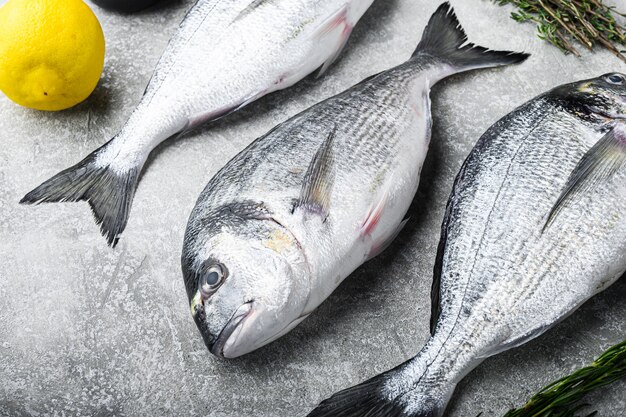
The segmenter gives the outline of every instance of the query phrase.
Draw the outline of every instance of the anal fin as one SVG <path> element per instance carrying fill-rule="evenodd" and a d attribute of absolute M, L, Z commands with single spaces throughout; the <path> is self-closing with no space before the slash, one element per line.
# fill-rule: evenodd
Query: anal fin
<path fill-rule="evenodd" d="M 489 357 L 497 355 L 506 351 L 520 346 L 540 336 L 554 326 L 557 323 L 552 323 L 540 326 L 522 335 L 514 335 L 502 343 L 480 355 L 480 359 L 485 359 Z"/>
<path fill-rule="evenodd" d="M 347 5 L 344 5 L 318 26 L 314 31 L 314 37 L 320 38 L 326 36 L 334 31 L 335 29 L 343 24 L 347 23 L 348 7 Z"/>
<path fill-rule="evenodd" d="M 339 57 L 342 53 L 345 48 L 346 44 L 347 44 L 351 33 L 351 29 L 346 33 L 342 34 L 341 44 L 332 56 L 327 60 L 324 63 L 315 74 L 315 77 L 318 78 L 325 74 L 332 65 Z"/>
<path fill-rule="evenodd" d="M 408 222 L 410 218 L 406 218 L 400 223 L 391 235 L 380 241 L 375 243 L 370 250 L 367 256 L 367 261 L 377 256 L 386 250 L 401 232 Z"/>
<path fill-rule="evenodd" d="M 263 90 L 262 91 L 258 91 L 252 94 L 239 103 L 219 109 L 195 115 L 189 118 L 187 125 L 183 131 L 190 130 L 208 122 L 217 120 L 227 116 L 239 110 L 263 96 L 269 91 Z"/>
<path fill-rule="evenodd" d="M 339 28 L 341 28 L 341 32 L 339 35 L 338 43 L 334 53 L 326 60 L 316 73 L 316 78 L 318 78 L 327 72 L 327 71 L 338 58 L 341 54 L 349 40 L 353 27 L 348 21 L 348 6 L 344 6 L 340 9 L 324 22 L 315 30 L 314 35 L 317 38 L 321 41 L 323 38 L 332 34 Z"/>

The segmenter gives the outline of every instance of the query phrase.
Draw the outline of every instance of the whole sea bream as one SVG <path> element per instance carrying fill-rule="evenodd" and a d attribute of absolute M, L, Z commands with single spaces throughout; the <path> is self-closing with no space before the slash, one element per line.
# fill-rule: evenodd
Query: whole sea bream
<path fill-rule="evenodd" d="M 494 67 L 523 61 L 528 55 L 486 49 L 465 43 L 466 37 L 449 4 L 445 3 L 433 15 L 413 56 L 404 64 L 369 78 L 349 90 L 314 106 L 280 125 L 254 142 L 217 173 L 201 194 L 189 220 L 183 248 L 182 267 L 192 313 L 208 348 L 216 355 L 232 358 L 252 351 L 283 335 L 303 320 L 357 267 L 383 250 L 395 237 L 405 223 L 405 215 L 418 187 L 421 169 L 429 145 L 431 126 L 429 91 L 432 85 L 446 76 L 475 68 Z"/>
<path fill-rule="evenodd" d="M 115 137 L 76 165 L 59 173 L 26 195 L 21 202 L 30 203 L 88 200 L 102 233 L 112 246 L 125 228 L 141 170 L 150 152 L 160 143 L 170 137 L 187 131 L 203 123 L 222 117 L 271 92 L 290 86 L 318 69 L 322 74 L 339 55 L 354 26 L 374 0 L 199 0 L 190 10 L 162 56 L 139 104 L 126 123 Z"/>
<path fill-rule="evenodd" d="M 432 296 L 432 336 L 416 357 L 395 368 L 364 383 L 336 394 L 311 413 L 310 417 L 350 416 L 387 417 L 398 416 L 409 417 L 442 416 L 457 383 L 484 359 L 537 337 L 574 311 L 584 302 L 616 281 L 626 270 L 626 74 L 612 73 L 597 78 L 560 86 L 525 104 L 496 123 L 480 139 L 458 174 L 447 207 L 435 269 Z"/>

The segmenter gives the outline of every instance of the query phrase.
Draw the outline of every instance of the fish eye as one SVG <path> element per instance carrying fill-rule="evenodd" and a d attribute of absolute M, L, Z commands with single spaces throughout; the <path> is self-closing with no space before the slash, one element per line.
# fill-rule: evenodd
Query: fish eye
<path fill-rule="evenodd" d="M 620 74 L 612 74 L 607 77 L 607 81 L 612 84 L 619 85 L 623 84 L 626 80 L 624 76 Z"/>
<path fill-rule="evenodd" d="M 202 275 L 201 280 L 201 285 L 200 287 L 203 297 L 207 298 L 219 288 L 223 282 L 225 277 L 225 272 L 226 270 L 224 266 L 220 264 L 214 264 L 205 269 Z"/>

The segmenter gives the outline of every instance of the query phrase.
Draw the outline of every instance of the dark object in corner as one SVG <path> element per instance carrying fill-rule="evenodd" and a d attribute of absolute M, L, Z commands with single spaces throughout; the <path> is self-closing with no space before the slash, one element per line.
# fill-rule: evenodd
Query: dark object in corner
<path fill-rule="evenodd" d="M 99 6 L 109 10 L 113 10 L 127 13 L 139 11 L 149 7 L 159 2 L 161 0 L 93 0 L 91 1 Z"/>

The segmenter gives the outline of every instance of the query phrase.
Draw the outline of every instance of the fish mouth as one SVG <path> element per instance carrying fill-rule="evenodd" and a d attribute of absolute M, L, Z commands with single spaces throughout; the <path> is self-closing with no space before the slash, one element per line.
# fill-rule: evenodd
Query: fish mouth
<path fill-rule="evenodd" d="M 626 120 L 626 113 L 608 112 L 598 108 L 594 106 L 595 107 L 587 107 L 592 113 L 605 119 L 611 120 L 615 120 L 619 121 Z M 620 96 L 623 102 L 626 104 L 626 97 Z"/>
<path fill-rule="evenodd" d="M 250 301 L 241 305 L 233 314 L 218 336 L 212 344 L 208 346 L 209 350 L 212 354 L 221 358 L 229 358 L 230 356 L 225 353 L 229 345 L 231 345 L 237 340 L 232 340 L 233 338 L 237 338 L 246 319 L 250 316 L 253 311 L 253 305 L 254 301 Z"/>

